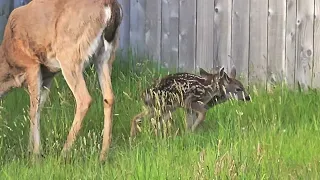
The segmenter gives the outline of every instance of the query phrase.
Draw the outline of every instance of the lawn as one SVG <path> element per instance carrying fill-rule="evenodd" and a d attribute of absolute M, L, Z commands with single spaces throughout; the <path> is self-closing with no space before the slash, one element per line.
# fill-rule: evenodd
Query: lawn
<path fill-rule="evenodd" d="M 149 66 L 144 64 L 135 64 L 130 61 L 124 63 L 117 60 L 114 66 L 113 79 L 113 87 L 116 97 L 114 112 L 113 141 L 107 162 L 101 164 L 98 160 L 102 140 L 103 114 L 102 99 L 95 72 L 91 68 L 86 71 L 86 81 L 94 101 L 84 121 L 83 127 L 73 148 L 70 161 L 65 161 L 59 158 L 65 140 L 73 119 L 75 102 L 70 91 L 61 75 L 56 78 L 51 91 L 50 96 L 42 112 L 41 123 L 41 138 L 44 157 L 40 163 L 34 165 L 30 163 L 27 151 L 29 128 L 28 112 L 29 98 L 26 92 L 22 89 L 15 90 L 2 100 L 0 106 L 0 179 L 129 179 L 173 179 L 275 179 L 318 179 L 320 171 L 320 133 L 319 129 L 320 109 L 320 96 L 317 91 L 301 92 L 277 88 L 271 93 L 250 88 L 250 93 L 253 100 L 249 103 L 232 101 L 216 106 L 209 111 L 205 120 L 194 133 L 186 131 L 184 127 L 184 113 L 181 109 L 174 114 L 173 123 L 163 138 L 153 136 L 149 120 L 142 125 L 143 132 L 138 136 L 134 142 L 129 142 L 130 119 L 137 113 L 142 110 L 142 103 L 139 97 L 143 89 L 150 83 L 153 78 L 157 78 L 159 74 Z"/>

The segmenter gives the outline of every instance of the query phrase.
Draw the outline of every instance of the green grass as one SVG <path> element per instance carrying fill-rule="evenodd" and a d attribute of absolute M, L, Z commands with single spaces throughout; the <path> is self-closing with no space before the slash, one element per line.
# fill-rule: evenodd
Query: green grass
<path fill-rule="evenodd" d="M 63 78 L 59 75 L 51 89 L 50 98 L 47 102 L 42 112 L 41 123 L 41 134 L 42 146 L 45 157 L 39 164 L 32 165 L 27 155 L 29 128 L 28 116 L 29 98 L 24 89 L 18 89 L 9 94 L 0 104 L 0 179 L 127 179 L 184 179 L 290 179 L 318 179 L 320 170 L 320 133 L 319 129 L 320 109 L 320 97 L 317 91 L 311 91 L 303 93 L 276 88 L 272 94 L 268 94 L 263 91 L 250 92 L 254 101 L 248 103 L 231 101 L 213 108 L 209 111 L 205 121 L 194 134 L 184 130 L 184 112 L 180 110 L 174 114 L 174 121 L 166 138 L 155 137 L 151 131 L 149 121 L 145 121 L 142 132 L 133 143 L 129 143 L 130 119 L 143 108 L 139 97 L 142 90 L 150 83 L 150 79 L 157 78 L 158 74 L 153 70 L 147 69 L 148 65 L 141 64 L 137 65 L 129 61 L 129 63 L 115 62 L 113 77 L 113 87 L 116 97 L 116 102 L 114 112 L 114 123 L 112 147 L 106 163 L 101 165 L 98 160 L 102 139 L 101 135 L 103 124 L 103 112 L 102 99 L 95 72 L 91 68 L 86 71 L 87 84 L 94 101 L 84 121 L 82 130 L 73 148 L 71 162 L 66 162 L 58 158 L 64 143 L 73 119 L 75 102 L 72 95 Z"/>

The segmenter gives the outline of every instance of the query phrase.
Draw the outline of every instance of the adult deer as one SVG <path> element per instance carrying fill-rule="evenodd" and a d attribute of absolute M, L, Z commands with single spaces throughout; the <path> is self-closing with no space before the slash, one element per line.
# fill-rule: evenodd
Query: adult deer
<path fill-rule="evenodd" d="M 94 63 L 99 79 L 100 86 L 102 91 L 104 104 L 104 128 L 102 148 L 99 160 L 103 161 L 111 143 L 112 129 L 112 111 L 114 100 L 111 79 L 112 64 L 115 58 L 115 52 L 118 46 L 119 34 L 119 29 L 122 19 L 122 10 L 120 4 L 115 0 L 34 0 L 26 5 L 13 10 L 8 20 L 5 30 L 3 41 L 0 47 L 0 97 L 7 93 L 10 89 L 20 87 L 27 87 L 30 98 L 30 128 L 29 149 L 35 155 L 39 155 L 41 147 L 40 142 L 40 114 L 41 108 L 47 97 L 54 76 L 61 71 L 76 100 L 76 110 L 73 122 L 62 151 L 63 154 L 67 153 L 72 146 L 81 127 L 82 122 L 91 102 L 91 97 L 86 86 L 83 75 L 83 71 L 88 64 Z"/>

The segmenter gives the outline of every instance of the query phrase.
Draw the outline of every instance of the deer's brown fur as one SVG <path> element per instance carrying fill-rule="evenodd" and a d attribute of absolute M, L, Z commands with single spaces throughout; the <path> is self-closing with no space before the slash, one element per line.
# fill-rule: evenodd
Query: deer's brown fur
<path fill-rule="evenodd" d="M 19 87 L 27 87 L 30 97 L 30 137 L 29 146 L 35 155 L 40 153 L 40 132 L 39 128 L 40 114 L 41 107 L 44 103 L 51 85 L 52 80 L 55 74 L 61 71 L 76 100 L 77 105 L 74 120 L 62 152 L 66 153 L 71 147 L 81 127 L 82 121 L 91 103 L 91 97 L 87 89 L 82 72 L 88 63 L 94 63 L 98 74 L 104 100 L 104 128 L 103 143 L 100 158 L 100 160 L 104 160 L 106 151 L 108 150 L 111 142 L 112 110 L 114 99 L 111 82 L 111 74 L 112 64 L 115 58 L 115 52 L 118 46 L 119 34 L 119 28 L 122 18 L 122 12 L 120 4 L 115 0 L 33 0 L 26 5 L 13 10 L 9 17 L 4 34 L 3 41 L 0 47 L 0 97 L 14 88 Z M 89 62 L 91 56 L 95 57 Z"/>

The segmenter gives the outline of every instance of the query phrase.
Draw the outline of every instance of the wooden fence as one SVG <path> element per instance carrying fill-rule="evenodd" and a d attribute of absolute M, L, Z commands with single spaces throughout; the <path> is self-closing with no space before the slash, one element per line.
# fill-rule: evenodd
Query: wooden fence
<path fill-rule="evenodd" d="M 125 15 L 121 31 L 121 47 L 125 49 L 130 45 L 138 52 L 148 54 L 164 65 L 181 70 L 196 70 L 200 67 L 208 69 L 217 65 L 223 65 L 229 69 L 234 65 L 244 78 L 246 82 L 259 82 L 265 85 L 268 82 L 285 80 L 290 86 L 298 83 L 304 87 L 308 86 L 315 87 L 320 87 L 320 0 L 314 0 L 128 0 L 121 0 Z"/>
<path fill-rule="evenodd" d="M 165 66 L 182 71 L 197 71 L 199 67 L 209 69 L 217 65 L 223 65 L 229 70 L 234 65 L 247 83 L 259 83 L 265 85 L 269 82 L 285 80 L 289 85 L 301 84 L 303 86 L 320 87 L 320 0 L 314 0 L 118 0 L 122 4 L 124 15 L 121 30 L 120 47 L 125 50 L 132 47 L 136 53 L 148 55 Z M 13 2 L 17 4 L 23 1 L 11 0 L 0 0 L 0 33 L 2 33 L 2 26 L 9 12 L 6 7 L 14 6 Z"/>
<path fill-rule="evenodd" d="M 15 8 L 20 6 L 26 4 L 32 0 L 0 0 L 0 42 L 2 41 L 3 31 L 4 33 L 4 28 L 7 22 L 7 20 L 11 11 Z"/>

